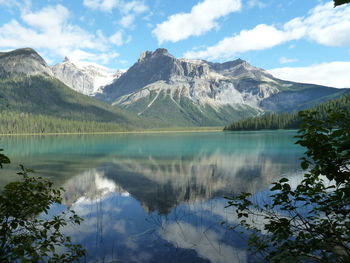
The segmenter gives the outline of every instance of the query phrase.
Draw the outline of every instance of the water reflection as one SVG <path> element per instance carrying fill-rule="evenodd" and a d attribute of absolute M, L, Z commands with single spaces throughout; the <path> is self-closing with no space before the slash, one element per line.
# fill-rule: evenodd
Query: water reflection
<path fill-rule="evenodd" d="M 236 222 L 236 216 L 232 211 L 224 208 L 226 203 L 223 196 L 243 191 L 260 192 L 267 188 L 270 182 L 282 176 L 291 176 L 297 172 L 299 160 L 303 150 L 293 144 L 293 132 L 264 132 L 260 133 L 233 133 L 146 135 L 54 137 L 11 139 L 5 141 L 4 148 L 10 149 L 15 161 L 30 160 L 30 167 L 36 169 L 41 175 L 52 176 L 52 170 L 56 171 L 53 178 L 65 188 L 64 204 L 76 210 L 85 220 L 81 226 L 65 230 L 88 249 L 87 262 L 109 262 L 113 261 L 130 262 L 255 262 L 246 252 L 246 245 L 235 232 L 226 230 L 220 223 L 221 221 Z"/>
<path fill-rule="evenodd" d="M 192 249 L 196 251 L 199 257 L 205 259 L 209 259 L 210 262 L 220 263 L 233 262 L 247 262 L 247 255 L 245 250 L 241 249 L 237 249 L 222 242 L 223 234 L 214 231 L 202 226 L 197 227 L 188 223 L 181 222 L 166 223 L 160 231 L 160 236 L 178 248 L 188 249 Z"/>
<path fill-rule="evenodd" d="M 157 160 L 149 155 L 147 159 L 119 159 L 103 164 L 98 168 L 89 170 L 69 179 L 63 186 L 67 191 L 65 197 L 67 205 L 71 205 L 79 198 L 84 198 L 90 200 L 96 200 L 107 193 L 116 192 L 126 195 L 130 194 L 141 203 L 146 213 L 155 211 L 161 214 L 168 214 L 174 206 L 184 203 L 194 203 L 212 198 L 245 191 L 254 192 L 267 187 L 274 177 L 283 175 L 286 171 L 283 163 L 279 163 L 270 156 L 257 155 L 227 156 L 217 152 L 211 155 L 197 156 L 191 159 L 165 159 Z"/>
<path fill-rule="evenodd" d="M 245 246 L 237 234 L 226 230 L 218 224 L 223 220 L 232 223 L 237 222 L 235 214 L 224 208 L 226 202 L 219 197 L 243 191 L 255 192 L 265 189 L 274 178 L 287 174 L 292 170 L 277 156 L 260 154 L 238 155 L 233 157 L 216 152 L 211 155 L 207 154 L 190 158 L 167 159 L 148 156 L 144 159 L 116 158 L 95 169 L 91 169 L 68 180 L 63 186 L 67 190 L 64 201 L 86 218 L 83 228 L 71 233 L 89 249 L 89 258 L 108 261 L 117 260 L 124 262 L 254 262 L 253 258 L 248 258 Z"/>
<path fill-rule="evenodd" d="M 196 203 L 176 206 L 168 215 L 160 215 L 156 213 L 145 213 L 139 202 L 130 196 L 126 196 L 115 192 L 106 193 L 103 197 L 99 197 L 98 201 L 79 198 L 71 207 L 86 219 L 79 228 L 67 229 L 67 233 L 74 236 L 76 241 L 82 243 L 88 250 L 87 262 L 109 262 L 115 260 L 125 262 L 248 262 L 247 256 L 244 245 L 234 232 L 228 232 L 220 226 L 219 221 L 233 217 L 230 213 L 223 210 L 225 203 L 220 199 L 209 200 Z M 224 213 L 218 216 L 216 209 L 220 209 Z"/>

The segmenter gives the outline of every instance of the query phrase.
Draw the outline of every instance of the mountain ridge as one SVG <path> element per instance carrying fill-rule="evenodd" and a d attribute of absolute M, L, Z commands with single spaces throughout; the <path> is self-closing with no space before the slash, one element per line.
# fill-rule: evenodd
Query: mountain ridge
<path fill-rule="evenodd" d="M 120 70 L 112 71 L 106 68 L 99 65 L 89 64 L 78 64 L 71 62 L 66 56 L 63 62 L 58 63 L 51 67 L 54 75 L 57 78 L 74 90 L 85 95 L 93 96 L 97 93 L 102 92 L 102 90 L 105 86 L 119 78 L 124 72 Z"/>
<path fill-rule="evenodd" d="M 0 52 L 0 67 L 4 71 L 10 73 L 15 73 L 29 75 L 43 75 L 52 77 L 53 74 L 50 68 L 46 62 L 34 49 L 30 48 L 22 48 L 11 51 L 7 52 Z"/>
<path fill-rule="evenodd" d="M 290 111 L 298 107 L 302 108 L 317 101 L 327 100 L 328 96 L 336 96 L 341 94 L 338 89 L 317 85 L 299 83 L 277 79 L 265 70 L 253 66 L 241 59 L 220 63 L 215 63 L 202 60 L 179 59 L 170 54 L 166 49 L 160 48 L 153 51 L 146 51 L 142 53 L 136 63 L 127 70 L 121 77 L 105 87 L 102 93 L 96 94 L 96 98 L 141 115 L 161 119 L 169 119 L 179 124 L 183 123 L 192 123 L 192 125 L 223 125 L 236 120 L 261 114 L 266 111 Z M 163 113 L 168 114 L 168 118 L 164 118 Z"/>
<path fill-rule="evenodd" d="M 40 111 L 53 114 L 56 106 L 64 113 L 68 111 L 62 105 L 81 111 L 84 107 L 76 107 L 74 103 L 83 104 L 87 101 L 100 109 L 109 109 L 106 111 L 128 112 L 133 116 L 139 116 L 159 121 L 165 126 L 224 126 L 231 122 L 249 117 L 253 117 L 269 111 L 278 112 L 286 112 L 303 109 L 332 98 L 336 98 L 350 91 L 346 89 L 340 89 L 311 84 L 299 83 L 277 79 L 265 70 L 251 65 L 246 61 L 239 59 L 222 63 L 216 63 L 203 60 L 194 60 L 174 57 L 167 49 L 161 48 L 151 51 L 142 52 L 137 62 L 126 71 L 107 72 L 102 66 L 90 65 L 76 65 L 66 58 L 63 62 L 50 67 L 37 52 L 29 48 L 25 48 L 7 52 L 0 53 L 0 69 L 3 79 L 10 78 L 7 84 L 14 89 L 2 89 L 2 101 L 8 101 L 4 104 L 15 105 L 16 95 L 21 109 Z M 22 80 L 22 88 L 16 90 L 14 82 L 16 78 Z M 24 86 L 32 86 L 33 79 L 38 87 L 23 92 Z M 56 104 L 62 92 L 65 102 L 61 101 L 60 105 Z M 28 99 L 35 107 L 23 107 Z M 75 91 L 89 95 L 89 97 L 79 97 Z M 33 97 L 29 99 L 27 91 L 32 92 Z M 50 92 L 43 85 L 53 88 Z M 100 118 L 94 113 L 94 121 Z M 73 103 L 65 103 L 70 100 L 77 100 Z M 55 95 L 48 95 L 54 91 Z M 71 93 L 66 89 L 70 87 Z M 46 96 L 42 101 L 41 96 Z M 103 101 L 99 103 L 96 99 Z M 14 75 L 18 76 L 11 79 Z"/>
<path fill-rule="evenodd" d="M 146 126 L 158 123 L 150 119 L 141 118 L 134 114 L 110 105 L 106 104 L 91 97 L 79 93 L 70 88 L 52 75 L 51 69 L 40 55 L 31 49 L 20 49 L 15 51 L 5 52 L 0 55 L 0 111 L 4 116 L 0 115 L 0 124 L 9 123 L 10 126 L 20 122 L 25 122 L 21 116 L 28 116 L 25 114 L 30 114 L 30 118 L 34 123 L 30 124 L 34 127 L 40 127 L 42 123 L 50 123 L 55 118 L 64 125 L 63 120 L 67 120 L 68 125 L 74 125 L 73 121 L 80 121 L 79 125 L 90 128 L 91 125 L 83 124 L 90 122 L 101 123 L 101 126 L 107 127 L 104 123 L 108 123 L 117 124 L 108 126 L 108 127 L 120 129 L 129 129 Z M 19 119 L 13 120 L 8 120 L 7 115 L 12 113 Z M 49 117 L 49 120 L 43 120 L 45 116 Z M 51 128 L 46 130 L 54 132 Z M 36 132 L 35 128 L 30 130 Z"/>

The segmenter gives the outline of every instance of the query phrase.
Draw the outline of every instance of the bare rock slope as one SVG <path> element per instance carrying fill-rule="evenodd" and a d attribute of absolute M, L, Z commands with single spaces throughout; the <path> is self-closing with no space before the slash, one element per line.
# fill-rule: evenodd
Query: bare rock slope
<path fill-rule="evenodd" d="M 50 68 L 45 61 L 37 52 L 30 48 L 22 48 L 18 49 L 8 52 L 0 52 L 0 69 L 5 72 L 12 74 L 23 74 L 29 76 L 37 75 L 50 76 L 54 76 Z"/>
<path fill-rule="evenodd" d="M 102 91 L 103 87 L 109 84 L 114 80 L 120 77 L 123 72 L 122 71 L 112 72 L 106 68 L 98 65 L 88 64 L 81 64 L 77 65 L 73 63 L 66 57 L 63 62 L 57 64 L 52 67 L 53 75 L 71 88 L 80 93 L 91 96 L 97 93 Z"/>
<path fill-rule="evenodd" d="M 337 96 L 338 89 L 316 85 L 296 83 L 282 80 L 275 78 L 265 70 L 255 67 L 240 59 L 223 63 L 214 63 L 202 60 L 178 59 L 170 54 L 166 49 L 158 49 L 153 52 L 149 51 L 143 52 L 136 63 L 126 72 L 112 83 L 104 88 L 102 93 L 97 94 L 96 97 L 104 101 L 124 108 L 140 115 L 153 117 L 169 123 L 181 125 L 220 125 L 243 118 L 259 115 L 267 110 L 278 111 L 289 111 L 302 108 L 314 103 L 326 100 L 331 96 Z"/>

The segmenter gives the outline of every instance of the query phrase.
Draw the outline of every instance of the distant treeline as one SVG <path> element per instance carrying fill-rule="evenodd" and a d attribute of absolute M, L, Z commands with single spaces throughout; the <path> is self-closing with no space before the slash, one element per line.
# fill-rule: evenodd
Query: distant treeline
<path fill-rule="evenodd" d="M 123 131 L 131 129 L 142 129 L 158 127 L 159 125 L 156 119 L 142 118 L 136 115 L 104 103 L 88 96 L 83 95 L 71 89 L 58 80 L 50 77 L 39 76 L 28 76 L 24 74 L 13 74 L 2 71 L 0 66 L 0 134 L 39 133 L 74 133 L 97 132 L 106 132 Z"/>
<path fill-rule="evenodd" d="M 235 122 L 224 128 L 224 130 L 233 130 L 237 131 L 248 130 L 277 129 L 296 129 L 300 128 L 301 119 L 296 111 L 291 113 L 267 113 L 261 116 L 246 119 Z M 329 109 L 345 109 L 350 115 L 350 95 L 345 95 L 340 98 L 323 103 L 304 111 L 311 111 L 316 112 L 316 117 L 320 119 L 324 119 Z"/>
<path fill-rule="evenodd" d="M 113 132 L 126 131 L 125 126 L 120 125 L 116 123 L 109 122 L 85 121 L 80 121 L 70 120 L 44 115 L 36 115 L 28 113 L 21 113 L 5 111 L 0 112 L 0 134 L 15 134 L 38 133 L 76 133 L 99 132 Z"/>

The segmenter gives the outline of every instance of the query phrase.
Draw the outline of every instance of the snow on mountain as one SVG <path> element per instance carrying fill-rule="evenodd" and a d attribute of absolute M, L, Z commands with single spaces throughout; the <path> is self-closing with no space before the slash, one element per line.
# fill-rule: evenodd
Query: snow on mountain
<path fill-rule="evenodd" d="M 120 70 L 114 71 L 103 66 L 91 63 L 83 62 L 73 63 L 66 57 L 63 62 L 60 63 L 53 66 L 52 70 L 56 78 L 60 80 L 68 86 L 80 93 L 91 96 L 102 91 L 105 86 L 111 83 L 116 79 L 120 77 L 124 72 Z"/>

